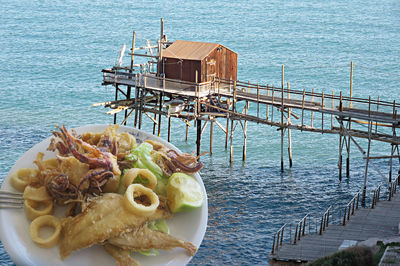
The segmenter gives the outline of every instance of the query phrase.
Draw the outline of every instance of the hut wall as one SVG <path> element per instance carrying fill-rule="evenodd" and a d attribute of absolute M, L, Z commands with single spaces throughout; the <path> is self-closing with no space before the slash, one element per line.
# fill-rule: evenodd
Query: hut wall
<path fill-rule="evenodd" d="M 164 71 L 166 78 L 175 79 L 192 82 L 195 82 L 196 69 L 198 72 L 198 81 L 201 82 L 201 63 L 200 61 L 183 59 L 183 60 L 172 58 L 164 58 Z"/>

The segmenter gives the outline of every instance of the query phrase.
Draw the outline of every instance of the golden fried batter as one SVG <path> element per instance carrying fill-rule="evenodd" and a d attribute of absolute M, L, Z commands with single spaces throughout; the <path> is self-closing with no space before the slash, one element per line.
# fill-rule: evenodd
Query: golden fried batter
<path fill-rule="evenodd" d="M 147 224 L 145 224 L 140 226 L 136 227 L 130 232 L 124 233 L 117 237 L 111 238 L 107 241 L 110 243 L 121 248 L 135 251 L 135 250 L 160 249 L 172 249 L 177 247 L 181 247 L 185 249 L 192 256 L 194 256 L 197 250 L 196 246 L 189 242 L 181 240 L 170 235 L 166 233 L 154 230 L 148 228 Z"/>
<path fill-rule="evenodd" d="M 140 226 L 149 221 L 171 217 L 165 202 L 160 202 L 160 206 L 152 215 L 145 217 L 136 215 L 124 208 L 123 199 L 122 195 L 112 193 L 108 193 L 94 199 L 81 213 L 74 217 L 69 217 L 62 219 L 62 239 L 60 243 L 60 253 L 62 260 L 69 256 L 71 252 L 79 249 L 88 247 L 94 244 L 101 243 L 110 238 L 116 237 L 123 233 L 131 230 L 132 228 Z"/>

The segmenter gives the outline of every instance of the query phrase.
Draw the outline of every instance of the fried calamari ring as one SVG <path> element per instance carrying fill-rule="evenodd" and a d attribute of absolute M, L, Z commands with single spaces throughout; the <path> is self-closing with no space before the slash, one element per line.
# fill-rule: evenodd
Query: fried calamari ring
<path fill-rule="evenodd" d="M 38 246 L 46 248 L 50 248 L 54 246 L 58 243 L 59 237 L 60 239 L 61 224 L 58 218 L 54 216 L 50 215 L 46 215 L 38 217 L 37 218 L 33 220 L 30 226 L 30 235 L 32 239 Z M 41 238 L 39 235 L 39 229 L 45 226 L 54 227 L 54 231 L 53 233 L 50 237 L 46 238 Z"/>
<path fill-rule="evenodd" d="M 45 201 L 40 202 L 27 199 L 24 202 L 26 215 L 29 220 L 33 220 L 40 216 L 51 214 L 53 210 L 53 203 L 51 200 Z M 44 208 L 40 209 L 41 206 L 44 206 Z"/>
<path fill-rule="evenodd" d="M 51 196 L 47 193 L 46 187 L 42 186 L 38 187 L 27 186 L 24 191 L 23 196 L 23 197 L 25 200 L 27 199 L 40 202 L 52 200 Z"/>
<path fill-rule="evenodd" d="M 126 188 L 134 182 L 137 177 L 143 178 L 147 180 L 145 184 L 141 184 L 144 186 L 149 188 L 153 190 L 156 187 L 157 183 L 157 179 L 156 177 L 150 170 L 146 169 L 134 168 L 130 168 L 132 169 L 127 170 L 123 176 L 122 184 L 123 184 L 125 188 Z"/>
<path fill-rule="evenodd" d="M 24 190 L 38 174 L 38 170 L 31 168 L 23 168 L 19 169 L 10 176 L 10 184 L 17 190 L 23 192 Z"/>
<path fill-rule="evenodd" d="M 159 198 L 151 189 L 147 188 L 140 184 L 132 184 L 128 186 L 128 187 L 124 195 L 124 204 L 127 209 L 131 212 L 138 215 L 143 216 L 148 216 L 155 212 L 159 204 Z M 134 200 L 136 200 L 142 201 L 139 203 Z"/>

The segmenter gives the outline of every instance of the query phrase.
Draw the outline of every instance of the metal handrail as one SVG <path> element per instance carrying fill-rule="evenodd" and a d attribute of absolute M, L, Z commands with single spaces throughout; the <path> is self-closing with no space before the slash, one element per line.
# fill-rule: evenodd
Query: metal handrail
<path fill-rule="evenodd" d="M 280 246 L 282 246 L 284 230 L 287 224 L 286 222 L 274 235 L 272 249 L 271 254 L 273 254 L 278 250 Z"/>
<path fill-rule="evenodd" d="M 299 240 L 302 238 L 300 237 L 305 235 L 305 231 L 307 220 L 307 216 L 308 218 L 309 214 L 307 214 L 297 223 L 296 227 L 295 234 L 293 242 L 294 246 L 296 244 L 297 240 Z"/>
<path fill-rule="evenodd" d="M 350 220 L 350 216 L 354 214 L 355 209 L 358 209 L 359 204 L 359 200 L 360 192 L 357 192 L 357 193 L 349 202 L 346 206 L 344 212 L 343 222 L 342 224 L 343 226 L 346 225 L 346 221 Z"/>
<path fill-rule="evenodd" d="M 398 175 L 396 179 L 395 178 L 394 182 L 390 183 L 389 190 L 389 196 L 388 200 L 391 201 L 392 198 L 397 191 L 397 186 L 399 183 L 399 177 L 400 175 Z"/>
<path fill-rule="evenodd" d="M 319 234 L 322 235 L 323 231 L 325 231 L 329 224 L 330 208 L 331 210 L 332 205 L 328 207 L 328 208 L 324 213 L 321 218 L 321 222 Z"/>
<path fill-rule="evenodd" d="M 380 195 L 381 185 L 383 184 L 379 184 L 379 186 L 374 190 L 374 194 L 373 196 L 371 208 L 373 209 L 376 205 L 377 203 L 380 199 Z"/>

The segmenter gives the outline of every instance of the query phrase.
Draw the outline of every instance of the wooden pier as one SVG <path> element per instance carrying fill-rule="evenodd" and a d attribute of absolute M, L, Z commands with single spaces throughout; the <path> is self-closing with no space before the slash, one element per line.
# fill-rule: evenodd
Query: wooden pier
<path fill-rule="evenodd" d="M 233 162 L 233 140 L 236 129 L 241 128 L 243 133 L 242 160 L 246 160 L 247 138 L 247 122 L 269 125 L 277 128 L 281 138 L 281 170 L 284 171 L 285 134 L 287 138 L 289 168 L 293 164 L 291 130 L 306 131 L 339 136 L 339 179 L 341 180 L 345 157 L 346 176 L 350 175 L 350 148 L 353 144 L 362 154 L 366 162 L 365 171 L 363 201 L 365 197 L 366 182 L 369 168 L 374 168 L 387 183 L 392 182 L 393 160 L 400 160 L 400 137 L 397 132 L 400 127 L 400 104 L 395 101 L 382 100 L 378 97 L 352 97 L 353 63 L 350 64 L 349 92 L 347 97 L 342 91 L 327 93 L 310 90 L 290 89 L 290 83 L 285 81 L 285 72 L 283 64 L 281 71 L 281 83 L 279 87 L 268 84 L 257 84 L 237 80 L 237 54 L 220 44 L 182 41 L 170 42 L 164 34 L 163 20 L 161 20 L 161 34 L 156 46 L 148 44 L 142 47 L 135 47 L 136 35 L 133 31 L 132 46 L 130 54 L 130 66 L 121 66 L 125 46 L 122 50 L 119 62 L 116 66 L 103 70 L 103 85 L 112 85 L 115 89 L 115 100 L 94 104 L 94 106 L 103 106 L 111 108 L 108 114 L 114 115 L 114 123 L 117 123 L 117 114 L 121 112 L 125 115 L 122 124 L 126 125 L 132 116 L 133 126 L 140 129 L 144 119 L 149 119 L 153 124 L 153 134 L 160 136 L 163 117 L 168 121 L 168 142 L 171 138 L 171 127 L 172 119 L 178 119 L 186 128 L 186 141 L 189 126 L 195 125 L 197 154 L 201 154 L 201 138 L 210 124 L 210 143 L 208 152 L 212 155 L 214 123 L 225 133 L 225 148 L 230 150 L 230 161 Z M 377 141 L 388 144 L 388 154 L 384 156 L 372 156 L 371 141 Z M 390 159 L 390 172 L 384 175 L 372 162 L 378 159 Z M 135 64 L 133 59 L 139 57 L 151 60 L 141 64 Z M 368 139 L 368 145 L 364 148 L 357 142 L 358 138 Z"/>
<path fill-rule="evenodd" d="M 285 169 L 285 144 L 287 147 L 289 167 L 293 165 L 291 130 L 305 131 L 338 136 L 338 177 L 342 180 L 344 166 L 346 176 L 350 176 L 350 162 L 351 146 L 357 148 L 365 160 L 364 182 L 359 195 L 361 202 L 365 204 L 368 172 L 372 168 L 381 176 L 385 186 L 393 186 L 393 160 L 400 160 L 400 137 L 398 133 L 400 126 L 400 104 L 393 100 L 382 100 L 379 96 L 353 97 L 353 61 L 350 65 L 348 94 L 342 91 L 318 92 L 313 89 L 292 89 L 285 79 L 285 66 L 281 66 L 281 82 L 278 86 L 241 81 L 237 79 L 237 54 L 222 45 L 211 43 L 180 41 L 170 42 L 164 34 L 163 20 L 161 20 L 161 33 L 156 45 L 148 45 L 141 47 L 135 47 L 136 35 L 133 31 L 132 45 L 130 55 L 130 66 L 121 66 L 125 46 L 121 51 L 119 63 L 111 68 L 103 69 L 103 86 L 112 85 L 115 89 L 114 100 L 93 104 L 95 106 L 103 106 L 111 109 L 108 114 L 114 115 L 114 123 L 117 123 L 117 114 L 123 113 L 122 125 L 127 125 L 130 119 L 132 125 L 141 129 L 144 118 L 153 123 L 153 134 L 160 136 L 163 120 L 167 123 L 167 140 L 171 141 L 171 127 L 172 119 L 176 120 L 186 127 L 185 141 L 188 139 L 188 128 L 194 126 L 196 130 L 196 150 L 198 155 L 203 154 L 201 140 L 209 125 L 210 142 L 208 152 L 213 154 L 213 130 L 218 127 L 225 136 L 225 148 L 230 150 L 230 163 L 234 161 L 234 136 L 240 127 L 243 134 L 242 160 L 246 160 L 247 140 L 247 126 L 249 122 L 268 125 L 276 128 L 280 134 L 281 172 Z M 314 252 L 319 255 L 331 252 L 340 244 L 340 234 L 345 234 L 350 225 L 326 234 L 326 245 L 324 253 Z M 377 141 L 387 145 L 388 154 L 383 156 L 373 156 L 371 149 L 371 141 Z M 373 162 L 380 159 L 389 160 L 390 169 L 388 173 L 383 173 Z M 299 255 L 302 261 L 303 247 L 299 245 L 290 252 Z M 141 64 L 134 63 L 134 58 L 145 58 L 150 60 Z M 360 217 L 374 217 L 367 211 L 358 211 Z M 363 147 L 357 139 L 367 139 L 367 145 Z M 364 239 L 368 234 L 368 230 L 359 230 Z M 388 232 L 392 233 L 391 224 L 387 226 Z M 329 219 L 329 209 L 324 215 Z M 307 221 L 305 217 L 298 226 Z M 278 257 L 283 255 L 283 246 Z M 375 218 L 371 218 L 371 223 L 375 222 Z M 284 225 L 280 231 L 283 235 Z M 330 233 L 333 238 L 327 239 Z"/>
<path fill-rule="evenodd" d="M 271 259 L 278 261 L 310 262 L 366 240 L 373 238 L 382 240 L 386 238 L 393 238 L 399 236 L 400 215 L 400 195 L 395 196 L 396 187 L 399 183 L 397 178 L 394 185 L 389 188 L 389 195 L 387 200 L 380 200 L 380 186 L 375 192 L 372 202 L 371 208 L 360 208 L 357 198 L 358 194 L 345 208 L 343 217 L 335 224 L 331 224 L 332 214 L 322 215 L 320 224 L 315 232 L 306 232 L 310 222 L 307 218 L 302 220 L 293 235 L 286 242 L 282 241 L 284 237 L 284 229 L 275 235 L 273 247 L 270 256 Z M 286 232 L 286 236 L 290 233 Z"/>

